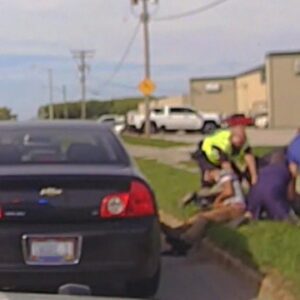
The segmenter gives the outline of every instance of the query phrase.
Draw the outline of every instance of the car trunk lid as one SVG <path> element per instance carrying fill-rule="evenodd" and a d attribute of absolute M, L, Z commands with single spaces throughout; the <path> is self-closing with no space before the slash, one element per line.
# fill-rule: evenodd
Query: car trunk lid
<path fill-rule="evenodd" d="M 93 173 L 87 168 L 83 168 L 80 175 L 72 170 L 61 169 L 61 172 L 54 172 L 46 167 L 44 171 L 36 170 L 29 170 L 27 174 L 22 175 L 17 172 L 8 176 L 0 173 L 0 205 L 2 209 L 2 222 L 39 222 L 37 223 L 94 221 L 99 220 L 99 207 L 102 200 L 106 195 L 129 191 L 131 182 L 133 177 L 133 173 L 131 169 L 118 167 L 95 169 Z"/>

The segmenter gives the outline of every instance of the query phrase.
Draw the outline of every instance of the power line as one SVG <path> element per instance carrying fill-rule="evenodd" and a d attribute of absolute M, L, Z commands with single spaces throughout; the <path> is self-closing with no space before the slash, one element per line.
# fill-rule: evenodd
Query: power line
<path fill-rule="evenodd" d="M 162 17 L 154 18 L 153 21 L 170 21 L 179 19 L 183 18 L 188 17 L 202 13 L 212 9 L 223 4 L 230 0 L 218 0 L 211 3 L 192 10 L 188 11 L 178 14 L 170 15 Z"/>
<path fill-rule="evenodd" d="M 131 37 L 127 46 L 126 47 L 124 52 L 120 60 L 116 65 L 111 75 L 108 79 L 104 81 L 103 86 L 107 85 L 111 83 L 122 68 L 131 49 L 139 32 L 141 22 L 139 21 L 134 29 L 133 35 Z"/>

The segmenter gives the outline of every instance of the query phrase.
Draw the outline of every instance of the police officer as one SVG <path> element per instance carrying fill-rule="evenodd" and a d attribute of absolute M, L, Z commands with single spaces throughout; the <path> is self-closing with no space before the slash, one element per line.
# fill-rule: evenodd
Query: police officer
<path fill-rule="evenodd" d="M 198 154 L 194 157 L 198 162 L 203 175 L 205 170 L 213 167 L 230 171 L 234 171 L 241 179 L 248 176 L 248 179 L 252 186 L 257 182 L 257 171 L 255 158 L 247 141 L 247 137 L 245 129 L 243 126 L 237 126 L 229 129 L 217 131 L 217 132 L 205 138 L 200 142 Z M 205 185 L 205 179 L 203 179 Z"/>

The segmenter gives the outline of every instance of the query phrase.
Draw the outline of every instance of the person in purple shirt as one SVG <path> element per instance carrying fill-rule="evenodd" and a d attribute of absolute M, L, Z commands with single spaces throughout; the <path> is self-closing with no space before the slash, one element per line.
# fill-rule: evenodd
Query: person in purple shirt
<path fill-rule="evenodd" d="M 287 147 L 286 151 L 273 157 L 269 164 L 259 170 L 258 181 L 250 190 L 247 198 L 248 210 L 247 216 L 252 219 L 259 219 L 261 215 L 262 211 L 266 212 L 269 219 L 276 220 L 285 220 L 298 223 L 299 221 L 292 207 L 297 195 L 296 190 L 296 180 L 300 163 L 300 135 Z"/>

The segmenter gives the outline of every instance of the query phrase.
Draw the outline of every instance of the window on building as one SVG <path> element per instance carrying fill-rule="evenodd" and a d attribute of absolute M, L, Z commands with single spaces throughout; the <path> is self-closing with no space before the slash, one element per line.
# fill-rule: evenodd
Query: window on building
<path fill-rule="evenodd" d="M 295 75 L 300 76 L 300 59 L 296 59 L 294 65 L 294 69 Z"/>
<path fill-rule="evenodd" d="M 205 91 L 208 93 L 217 93 L 221 92 L 222 87 L 220 83 L 216 82 L 210 82 L 205 85 Z"/>

